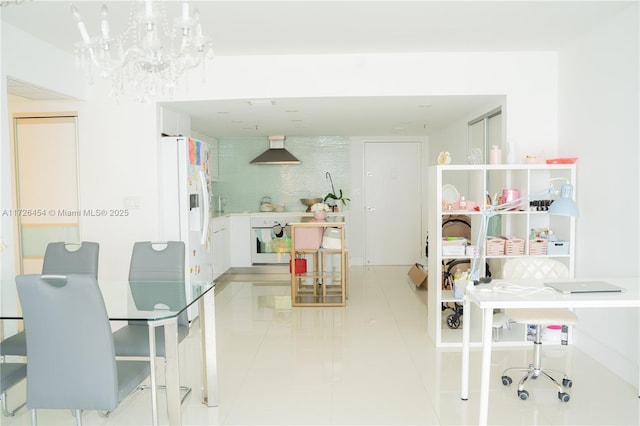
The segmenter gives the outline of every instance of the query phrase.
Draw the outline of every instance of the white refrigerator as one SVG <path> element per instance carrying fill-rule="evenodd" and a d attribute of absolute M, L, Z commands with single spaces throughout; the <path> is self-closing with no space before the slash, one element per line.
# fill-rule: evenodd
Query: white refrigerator
<path fill-rule="evenodd" d="M 186 250 L 185 257 L 187 263 L 185 277 L 187 283 L 193 280 L 202 281 L 213 279 L 210 220 L 211 215 L 209 194 L 211 180 L 210 171 L 210 151 L 206 142 L 184 137 L 161 137 L 159 144 L 159 199 L 160 239 L 164 241 L 184 241 Z M 190 308 L 188 313 L 190 321 L 198 316 L 198 309 L 196 304 Z M 191 289 L 187 284 L 186 291 Z"/>

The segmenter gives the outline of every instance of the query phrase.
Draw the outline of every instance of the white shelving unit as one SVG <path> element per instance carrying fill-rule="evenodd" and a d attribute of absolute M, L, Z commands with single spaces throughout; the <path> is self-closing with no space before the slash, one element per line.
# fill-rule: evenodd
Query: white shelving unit
<path fill-rule="evenodd" d="M 443 263 L 454 259 L 468 259 L 471 266 L 472 256 L 442 256 L 442 221 L 449 215 L 467 215 L 471 220 L 471 245 L 475 245 L 482 218 L 480 211 L 461 210 L 455 206 L 442 206 L 443 185 L 453 185 L 467 202 L 474 201 L 480 206 L 487 204 L 487 193 L 492 200 L 495 194 L 501 195 L 504 189 L 518 189 L 520 196 L 534 200 L 554 199 L 558 196 L 550 197 L 541 193 L 552 184 L 559 191 L 561 185 L 567 181 L 576 186 L 576 164 L 528 165 L 460 165 L 432 166 L 429 170 L 429 226 L 428 331 L 436 345 L 442 347 L 456 347 L 462 344 L 462 327 L 450 328 L 446 322 L 446 317 L 455 311 L 451 309 L 442 310 L 444 305 L 454 307 L 456 303 L 461 304 L 463 300 L 454 298 L 453 291 L 442 289 Z M 550 229 L 559 241 L 563 241 L 563 248 L 567 253 L 536 255 L 550 257 L 565 263 L 569 270 L 570 277 L 574 277 L 575 218 L 549 215 L 546 211 L 535 211 L 525 202 L 518 209 L 502 211 L 492 219 L 489 235 L 498 236 L 516 237 L 524 240 L 524 253 L 489 256 L 479 260 L 481 276 L 485 275 L 485 264 L 488 264 L 493 278 L 499 278 L 504 261 L 512 257 L 533 255 L 530 237 L 532 229 Z M 498 345 L 514 345 L 526 343 L 526 328 L 516 325 L 508 329 L 503 329 Z M 473 307 L 471 312 L 464 312 L 460 321 L 471 318 L 471 344 L 480 344 L 481 316 Z"/>

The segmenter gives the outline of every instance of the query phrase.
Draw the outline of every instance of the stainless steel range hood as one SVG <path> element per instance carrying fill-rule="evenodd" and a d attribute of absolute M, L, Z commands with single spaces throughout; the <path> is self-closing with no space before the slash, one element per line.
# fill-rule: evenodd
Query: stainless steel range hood
<path fill-rule="evenodd" d="M 252 160 L 249 164 L 272 165 L 283 165 L 300 164 L 300 161 L 288 151 L 284 147 L 285 136 L 269 136 L 270 149 L 269 149 Z"/>

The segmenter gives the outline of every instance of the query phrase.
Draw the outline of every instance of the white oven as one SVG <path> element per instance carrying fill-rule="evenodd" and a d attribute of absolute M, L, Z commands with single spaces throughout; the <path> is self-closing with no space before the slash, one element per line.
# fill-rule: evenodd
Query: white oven
<path fill-rule="evenodd" d="M 301 216 L 295 216 L 280 215 L 276 216 L 266 216 L 259 215 L 251 217 L 251 260 L 253 265 L 266 264 L 287 264 L 290 258 L 291 240 L 289 223 L 301 221 Z"/>

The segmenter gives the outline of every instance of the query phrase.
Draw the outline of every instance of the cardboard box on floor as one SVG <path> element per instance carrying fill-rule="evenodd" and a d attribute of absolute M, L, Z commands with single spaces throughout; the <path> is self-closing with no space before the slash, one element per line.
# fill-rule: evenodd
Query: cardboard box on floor
<path fill-rule="evenodd" d="M 408 272 L 408 275 L 411 280 L 417 287 L 421 287 L 424 283 L 425 287 L 427 286 L 428 273 L 422 265 L 417 263 L 412 266 Z"/>

